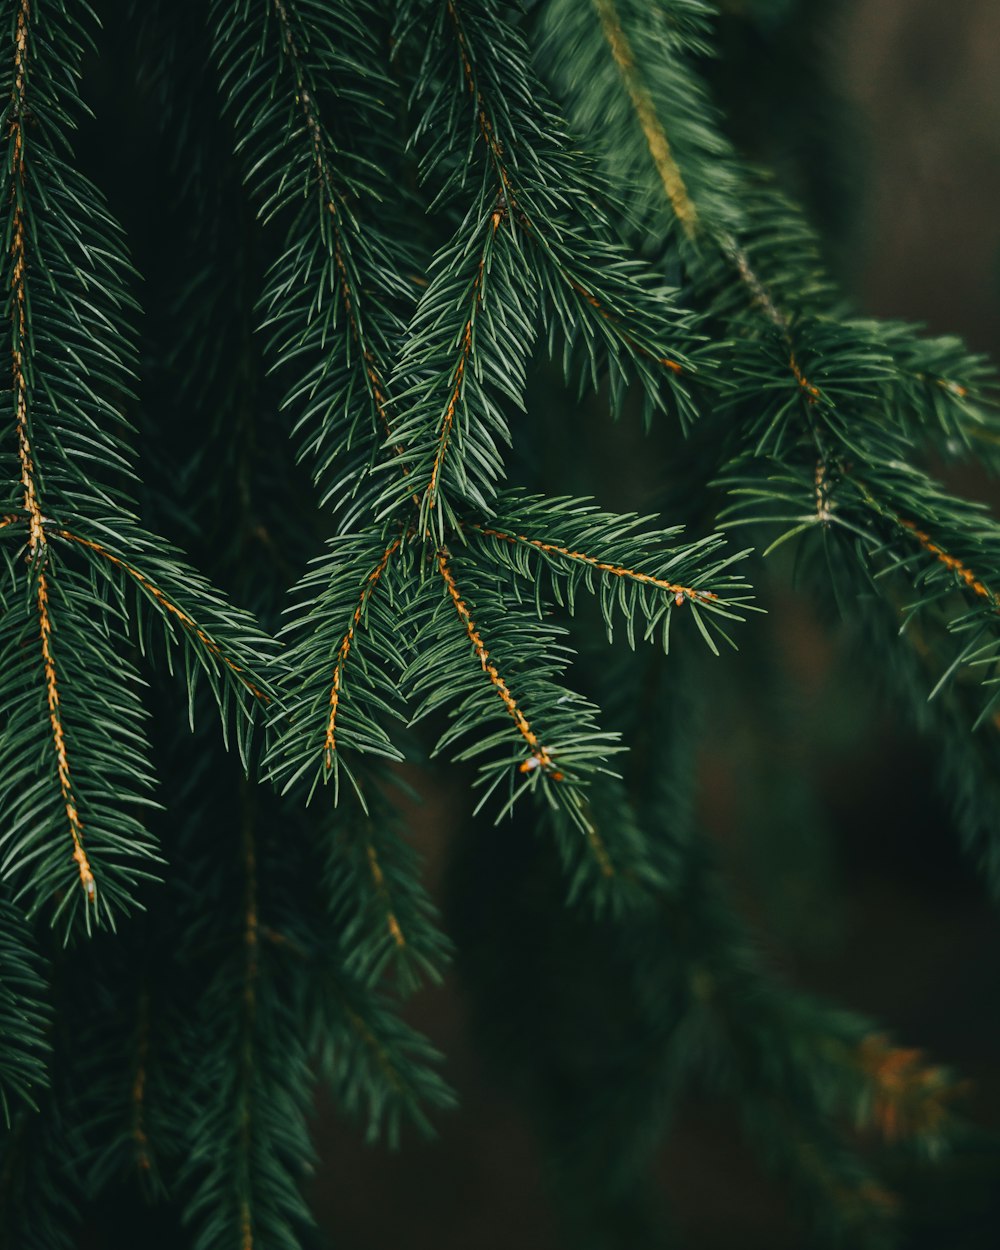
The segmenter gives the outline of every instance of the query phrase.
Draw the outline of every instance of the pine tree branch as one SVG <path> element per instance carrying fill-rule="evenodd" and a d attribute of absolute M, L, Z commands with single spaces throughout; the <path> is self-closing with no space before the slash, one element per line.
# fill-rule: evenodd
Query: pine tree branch
<path fill-rule="evenodd" d="M 384 906 L 386 918 L 386 926 L 396 946 L 401 950 L 407 948 L 407 940 L 394 911 L 392 900 L 375 848 L 371 840 L 366 840 L 365 850 L 372 880 L 377 894 Z"/>
<path fill-rule="evenodd" d="M 956 575 L 956 578 L 976 595 L 987 600 L 994 609 L 1000 610 L 1000 597 L 980 580 L 972 569 L 946 551 L 932 540 L 931 536 L 914 522 L 897 516 L 896 524 L 911 533 L 913 537 L 922 547 Z"/>
<path fill-rule="evenodd" d="M 320 1068 L 347 1112 L 356 1115 L 367 1102 L 367 1139 L 374 1142 L 383 1130 L 391 1147 L 398 1147 L 403 1117 L 409 1119 L 425 1137 L 435 1132 L 423 1105 L 445 1109 L 455 1106 L 454 1094 L 433 1069 L 441 1055 L 422 1037 L 388 1010 L 386 1000 L 345 977 L 341 968 L 324 980 L 325 1001 L 318 1009 L 314 1023 Z"/>
<path fill-rule="evenodd" d="M 88 904 L 96 901 L 96 881 L 83 843 L 83 830 L 70 769 L 60 701 L 45 564 L 46 532 L 36 484 L 36 473 L 30 439 L 28 389 L 25 372 L 30 348 L 27 324 L 27 231 L 23 207 L 26 190 L 24 119 L 27 112 L 26 73 L 31 8 L 29 0 L 19 0 L 14 38 L 14 77 L 10 129 L 11 142 L 9 164 L 12 181 L 11 274 L 12 365 L 20 471 L 29 530 L 29 560 L 35 573 L 35 593 L 52 748 L 55 755 L 58 781 L 80 884 Z"/>
<path fill-rule="evenodd" d="M 608 633 L 612 635 L 615 616 L 624 616 L 630 647 L 635 645 L 637 624 L 642 626 L 641 639 L 651 641 L 660 625 L 664 650 L 668 650 L 672 616 L 682 605 L 690 603 L 692 619 L 712 651 L 718 651 L 711 630 L 733 645 L 721 622 L 726 619 L 742 620 L 741 611 L 749 607 L 742 579 L 727 570 L 747 553 L 719 556 L 719 537 L 677 545 L 680 527 L 655 530 L 640 529 L 649 518 L 600 512 L 586 499 L 535 497 L 511 489 L 497 497 L 497 514 L 488 523 L 470 521 L 463 527 L 466 541 L 482 547 L 483 553 L 534 586 L 536 612 L 543 615 L 543 571 L 557 602 L 574 614 L 577 589 L 581 586 L 598 597 Z"/>
<path fill-rule="evenodd" d="M 324 743 L 325 765 L 328 772 L 333 769 L 333 760 L 336 749 L 336 719 L 340 701 L 344 669 L 355 635 L 364 615 L 366 607 L 388 565 L 391 558 L 401 545 L 401 538 L 395 538 L 386 548 L 381 558 L 364 583 L 349 628 L 338 646 L 330 697 L 330 707 Z"/>
<path fill-rule="evenodd" d="M 197 640 L 212 658 L 218 660 L 255 699 L 265 704 L 271 703 L 271 697 L 248 677 L 243 668 L 228 657 L 217 642 L 187 613 L 137 568 L 96 541 L 82 537 L 67 529 L 56 529 L 52 531 L 66 541 L 88 549 L 129 576 L 155 603 L 180 624 L 185 631 Z"/>
<path fill-rule="evenodd" d="M 634 108 L 647 143 L 649 153 L 674 212 L 689 238 L 693 238 L 698 231 L 698 214 L 670 148 L 670 144 L 649 92 L 642 80 L 630 42 L 622 26 L 614 0 L 593 0 L 605 38 Z"/>
<path fill-rule="evenodd" d="M 494 230 L 509 206 L 517 210 L 517 200 L 506 163 L 503 156 L 503 145 L 496 135 L 493 124 L 487 114 L 485 101 L 477 85 L 465 31 L 454 0 L 446 0 L 446 9 L 454 31 L 467 89 L 474 102 L 477 124 L 500 184 L 499 192 L 504 198 L 498 200 L 498 204 L 505 206 L 497 209 L 493 222 Z"/>
<path fill-rule="evenodd" d="M 250 12 L 236 0 L 213 0 L 214 49 L 223 88 L 234 115 L 237 151 L 245 160 L 245 180 L 264 197 L 259 214 L 265 221 L 281 213 L 287 217 L 285 250 L 271 267 L 262 301 L 275 368 L 296 374 L 283 403 L 300 409 L 294 431 L 302 433 L 315 480 L 324 488 L 324 501 L 350 506 L 344 516 L 352 519 L 358 506 L 354 496 L 385 449 L 402 454 L 392 431 L 387 362 L 402 325 L 396 308 L 412 306 L 412 287 L 401 274 L 415 266 L 408 239 L 382 229 L 390 219 L 389 205 L 407 197 L 391 184 L 389 171 L 364 158 L 353 141 L 359 129 L 377 141 L 387 117 L 386 95 L 393 90 L 375 53 L 368 13 L 333 13 L 296 0 L 272 0 Z M 339 120 L 352 141 L 348 148 L 336 142 L 332 126 Z M 368 429 L 360 425 L 359 391 L 367 395 Z M 362 226 L 354 214 L 369 205 L 375 212 Z M 344 318 L 347 332 L 337 335 L 339 319 Z"/>
<path fill-rule="evenodd" d="M 454 29 L 467 88 L 474 101 L 479 129 L 500 184 L 496 207 L 491 217 L 494 233 L 509 212 L 514 212 L 519 225 L 529 233 L 537 233 L 528 215 L 520 208 L 514 182 L 503 154 L 503 146 L 487 113 L 486 103 L 477 85 L 463 26 L 454 0 L 447 0 L 446 7 Z M 638 352 L 676 374 L 684 373 L 683 365 L 668 356 L 659 356 L 630 336 L 622 324 L 622 318 L 604 304 L 582 284 L 566 272 L 565 277 L 571 289 L 610 324 L 619 329 L 625 341 Z M 683 202 L 693 230 L 695 210 L 687 195 L 678 171 L 669 154 L 669 147 L 654 115 L 648 121 L 659 130 L 658 151 L 665 170 L 672 165 L 672 173 L 665 175 L 665 182 L 670 181 L 679 202 Z M 616 32 L 621 41 L 612 45 L 625 55 L 629 55 L 619 24 Z M 614 11 L 610 0 L 595 0 L 604 20 L 606 8 Z"/>
<path fill-rule="evenodd" d="M 498 538 L 510 544 L 521 544 L 549 554 L 561 556 L 570 561 L 582 564 L 601 572 L 663 590 L 674 596 L 675 605 L 679 606 L 686 600 L 714 603 L 718 602 L 720 596 L 713 592 L 699 590 L 618 565 L 601 561 L 585 553 L 521 534 L 510 533 L 487 526 L 473 523 L 469 527 L 487 536 Z"/>
<path fill-rule="evenodd" d="M 312 147 L 313 158 L 325 203 L 325 207 L 331 218 L 334 239 L 333 256 L 340 281 L 340 291 L 351 334 L 361 353 L 365 380 L 373 407 L 387 438 L 392 435 L 386 408 L 388 403 L 380 366 L 373 348 L 364 335 L 358 312 L 360 300 L 356 275 L 350 272 L 344 257 L 345 247 L 341 225 L 344 197 L 336 188 L 326 136 L 317 111 L 317 106 L 295 37 L 289 9 L 292 0 L 272 0 L 279 23 L 283 50 L 291 67 L 296 87 L 295 99 L 300 109 Z"/>
<path fill-rule="evenodd" d="M 420 859 L 406 842 L 406 834 L 395 806 L 384 797 L 391 778 L 375 774 L 366 787 L 366 811 L 352 810 L 343 813 L 322 833 L 326 857 L 324 891 L 337 926 L 346 971 L 374 989 L 390 970 L 402 996 L 416 990 L 425 978 L 437 983 L 451 950 L 437 923 L 437 915 L 421 882 Z"/>
<path fill-rule="evenodd" d="M 594 172 L 578 161 L 560 120 L 553 114 L 543 90 L 533 77 L 523 38 L 494 7 L 472 0 L 452 0 L 443 7 L 466 90 L 472 100 L 476 140 L 485 146 L 488 166 L 498 185 L 490 213 L 495 225 L 506 217 L 529 239 L 540 286 L 569 345 L 582 340 L 590 356 L 591 380 L 596 384 L 598 367 L 610 370 L 612 407 L 618 412 L 623 396 L 626 361 L 630 359 L 643 386 L 649 407 L 663 407 L 661 367 L 671 377 L 694 372 L 694 365 L 680 351 L 669 352 L 661 341 L 663 325 L 672 322 L 684 333 L 689 319 L 672 304 L 672 292 L 653 288 L 654 275 L 619 249 L 603 209 L 596 201 Z M 457 160 L 461 140 L 455 132 L 456 115 L 443 113 L 439 92 L 430 112 L 419 124 L 417 134 L 434 134 L 434 143 L 425 162 L 424 177 L 430 177 L 451 150 Z M 435 22 L 430 48 L 443 56 L 442 73 L 448 72 L 440 20 L 430 4 L 409 3 L 403 11 L 427 9 Z M 694 411 L 686 389 L 674 383 L 669 388 L 683 421 Z M 506 50 L 503 58 L 492 58 L 483 50 L 502 45 Z M 608 360 L 597 361 L 597 342 L 607 349 Z M 445 186 L 464 179 L 464 171 L 454 171 Z M 585 223 L 576 210 L 576 199 L 586 206 Z"/>
<path fill-rule="evenodd" d="M 402 648 L 405 638 L 393 600 L 393 581 L 405 585 L 407 570 L 394 568 L 405 548 L 402 536 L 389 537 L 382 527 L 332 540 L 327 553 L 299 583 L 294 614 L 281 635 L 288 640 L 286 671 L 292 680 L 272 723 L 273 737 L 265 763 L 271 778 L 283 781 L 285 791 L 312 771 L 307 802 L 320 782 L 334 781 L 334 804 L 339 801 L 340 768 L 344 770 L 363 809 L 368 805 L 364 784 L 351 759 L 351 754 L 401 758 L 385 727 L 385 717 L 399 719 L 398 690 L 392 674 L 403 670 Z"/>
<path fill-rule="evenodd" d="M 80 884 L 89 903 L 96 902 L 97 885 L 83 842 L 83 827 L 79 816 L 77 800 L 70 771 L 52 643 L 52 626 L 48 601 L 48 583 L 44 571 L 39 569 L 36 576 L 36 592 L 47 701 L 53 748 L 56 756 L 58 781 L 73 846 L 72 858 L 77 865 Z"/>
<path fill-rule="evenodd" d="M 528 773 L 539 767 L 553 781 L 562 781 L 564 775 L 555 765 L 552 758 L 535 733 L 504 679 L 490 659 L 490 654 L 481 636 L 469 609 L 462 596 L 448 562 L 447 552 L 440 548 L 435 556 L 439 571 L 457 614 L 463 625 L 483 670 L 531 753 L 519 766 L 519 772 Z"/>
<path fill-rule="evenodd" d="M 425 490 L 421 506 L 432 510 L 436 505 L 442 464 L 451 436 L 457 406 L 463 391 L 464 376 L 473 351 L 473 335 L 476 318 L 482 303 L 484 271 L 489 251 L 489 242 L 480 257 L 470 293 L 471 312 L 460 334 L 460 354 L 452 376 L 452 389 L 440 425 L 430 478 Z M 495 235 L 501 220 L 499 214 L 494 213 L 491 218 L 491 232 Z"/>
<path fill-rule="evenodd" d="M 12 362 L 19 458 L 25 510 L 29 520 L 29 548 L 32 559 L 44 547 L 46 540 L 41 509 L 36 488 L 36 473 L 30 441 L 28 388 L 25 373 L 29 344 L 26 317 L 27 233 L 23 206 L 26 188 L 24 118 L 27 112 L 26 85 L 26 65 L 29 33 L 28 26 L 31 11 L 30 0 L 20 0 L 16 18 L 13 97 L 10 124 L 11 152 L 9 163 L 12 180 L 11 278 Z"/>

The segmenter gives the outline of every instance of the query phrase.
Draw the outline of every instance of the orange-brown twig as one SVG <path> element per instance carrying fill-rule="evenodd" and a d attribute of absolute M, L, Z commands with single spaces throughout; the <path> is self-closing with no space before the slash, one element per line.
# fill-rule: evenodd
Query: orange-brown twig
<path fill-rule="evenodd" d="M 431 508 L 435 506 L 442 465 L 450 439 L 455 415 L 461 396 L 464 378 L 472 350 L 475 317 L 482 303 L 482 286 L 485 268 L 486 256 L 485 251 L 480 258 L 472 289 L 473 308 L 462 332 L 460 356 L 452 376 L 452 389 L 441 424 L 430 480 L 426 491 Z M 495 213 L 492 219 L 492 230 L 495 235 L 501 218 Z"/>
<path fill-rule="evenodd" d="M 366 605 L 383 574 L 392 556 L 400 547 L 402 539 L 396 538 L 385 550 L 379 562 L 368 576 L 363 586 L 349 627 L 338 648 L 334 669 L 324 746 L 325 766 L 328 771 L 332 769 L 336 747 L 336 721 L 340 703 L 344 668 Z"/>
<path fill-rule="evenodd" d="M 747 254 L 731 235 L 723 238 L 724 251 L 735 265 L 740 278 L 751 292 L 752 301 L 779 331 L 789 351 L 789 369 L 801 389 L 805 394 L 809 403 L 816 403 L 822 396 L 822 392 L 806 377 L 798 363 L 795 354 L 791 329 L 787 316 L 778 308 L 766 287 L 751 266 Z"/>
<path fill-rule="evenodd" d="M 822 397 L 819 388 L 812 384 L 802 371 L 797 361 L 794 352 L 790 353 L 789 366 L 792 374 L 802 390 L 806 395 L 809 403 L 815 403 Z"/>
<path fill-rule="evenodd" d="M 270 702 L 269 696 L 245 676 L 243 669 L 228 658 L 217 643 L 185 612 L 141 572 L 125 560 L 115 555 L 95 541 L 78 536 L 71 531 L 59 528 L 52 531 L 61 538 L 91 550 L 127 574 L 190 633 L 200 641 L 207 651 L 233 673 L 244 687 L 256 698 L 265 703 Z"/>
<path fill-rule="evenodd" d="M 668 357 L 658 357 L 640 344 L 625 331 L 620 329 L 620 319 L 603 306 L 601 302 L 590 292 L 575 280 L 569 277 L 569 284 L 573 290 L 594 307 L 603 319 L 619 328 L 623 338 L 640 353 L 676 374 L 680 374 L 684 371 L 680 363 Z"/>
<path fill-rule="evenodd" d="M 10 250 L 12 263 L 11 280 L 11 312 L 13 335 L 13 382 L 21 482 L 24 494 L 24 507 L 29 519 L 29 548 L 33 557 L 44 547 L 46 540 L 41 509 L 37 495 L 29 428 L 28 389 L 25 373 L 25 356 L 28 340 L 26 320 L 27 308 L 26 274 L 27 268 L 27 231 L 20 195 L 14 190 Z M 22 189 L 26 186 L 25 151 L 23 119 L 26 108 L 26 69 L 30 0 L 21 0 L 16 23 L 13 99 L 10 127 L 11 151 L 11 171 L 16 184 Z"/>
<path fill-rule="evenodd" d="M 912 533 L 922 547 L 937 558 L 946 567 L 954 572 L 975 594 L 988 600 L 994 608 L 1000 608 L 1000 597 L 982 582 L 970 568 L 932 541 L 931 537 L 913 522 L 903 518 L 898 518 L 898 524 Z"/>
<path fill-rule="evenodd" d="M 540 767 L 552 780 L 562 780 L 562 773 L 557 770 L 551 755 L 542 744 L 516 701 L 505 681 L 491 661 L 490 654 L 462 597 L 447 560 L 445 549 L 439 549 L 437 556 L 438 567 L 450 597 L 472 643 L 483 670 L 486 674 L 519 732 L 529 747 L 531 754 L 520 766 L 521 772 L 528 772 Z"/>
<path fill-rule="evenodd" d="M 77 864 L 80 882 L 88 901 L 96 901 L 96 881 L 84 847 L 82 823 L 80 819 L 68 760 L 55 661 L 52 646 L 52 627 L 48 604 L 48 584 L 44 570 L 38 570 L 36 591 L 50 728 L 56 757 L 58 781 L 73 844 L 73 859 Z"/>
<path fill-rule="evenodd" d="M 498 538 L 512 544 L 523 544 L 547 553 L 554 553 L 618 577 L 625 578 L 663 590 L 673 594 L 678 605 L 685 600 L 716 602 L 719 596 L 712 592 L 701 591 L 633 570 L 626 567 L 600 561 L 588 555 L 559 545 L 477 524 L 469 526 L 485 535 Z"/>
<path fill-rule="evenodd" d="M 26 109 L 26 69 L 30 0 L 20 0 L 16 22 L 13 96 L 10 127 L 10 168 L 15 182 L 10 249 L 11 258 L 12 388 L 14 393 L 20 474 L 29 533 L 29 558 L 37 567 L 36 598 L 51 736 L 56 758 L 58 782 L 73 845 L 73 859 L 77 865 L 80 882 L 88 901 L 96 901 L 96 881 L 84 847 L 83 830 L 69 765 L 52 640 L 53 633 L 44 560 L 47 537 L 37 491 L 29 425 L 29 395 L 24 363 L 28 345 L 26 276 L 27 270 L 27 232 L 20 193 L 26 185 L 25 149 L 23 119 Z M 4 517 L 5 525 L 17 518 Z"/>

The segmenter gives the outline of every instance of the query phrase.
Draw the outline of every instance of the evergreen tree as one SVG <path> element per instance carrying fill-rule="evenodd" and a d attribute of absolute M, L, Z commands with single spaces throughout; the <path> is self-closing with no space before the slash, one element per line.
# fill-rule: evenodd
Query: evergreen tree
<path fill-rule="evenodd" d="M 847 620 L 854 659 L 933 743 L 956 826 L 993 892 L 1000 888 L 1000 526 L 933 477 L 933 466 L 963 457 L 996 469 L 1000 432 L 990 367 L 956 340 L 857 315 L 825 271 L 819 239 L 773 177 L 737 154 L 707 84 L 716 26 L 707 0 L 401 0 L 107 0 L 4 0 L 4 288 L 11 346 L 3 432 L 0 802 L 1 1244 L 23 1249 L 168 1243 L 203 1250 L 293 1250 L 318 1244 L 302 1186 L 313 1165 L 309 1119 L 318 1080 L 372 1138 L 431 1130 L 455 1100 L 440 1053 L 400 1013 L 407 998 L 454 963 L 491 1062 L 530 1112 L 570 1245 L 601 1248 L 666 1244 L 651 1166 L 682 1096 L 724 1096 L 736 1104 L 747 1137 L 796 1202 L 806 1245 L 895 1245 L 900 1209 L 881 1176 L 895 1154 L 939 1155 L 955 1139 L 952 1078 L 863 1018 L 808 996 L 771 971 L 716 868 L 695 781 L 700 739 L 725 732 L 704 692 L 742 687 L 750 670 L 777 688 L 767 615 L 793 574 L 827 621 Z M 410 834 L 415 780 L 433 757 L 470 786 L 469 816 L 452 849 L 446 922 L 430 900 Z M 585 452 L 597 415 L 614 418 L 634 497 L 657 515 L 613 511 L 614 470 Z"/>

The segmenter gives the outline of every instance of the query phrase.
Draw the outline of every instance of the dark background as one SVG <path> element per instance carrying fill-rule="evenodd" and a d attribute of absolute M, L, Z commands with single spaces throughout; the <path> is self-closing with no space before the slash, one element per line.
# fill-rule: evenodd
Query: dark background
<path fill-rule="evenodd" d="M 950 827 L 945 804 L 931 785 L 932 752 L 859 686 L 826 623 L 794 599 L 775 624 L 794 699 L 802 710 L 793 759 L 818 797 L 829 841 L 802 851 L 808 832 L 771 819 L 761 764 L 786 749 L 737 726 L 726 750 L 705 750 L 702 762 L 705 825 L 775 967 L 797 983 L 874 1017 L 902 1044 L 916 1046 L 969 1079 L 960 1111 L 974 1125 L 1000 1130 L 1000 923 Z M 809 36 L 786 101 L 777 90 L 797 33 L 759 34 L 743 49 L 749 82 L 771 83 L 770 120 L 760 108 L 742 116 L 737 137 L 777 163 L 834 240 L 832 259 L 865 312 L 925 322 L 931 333 L 959 332 L 971 345 L 1000 360 L 1000 7 L 995 0 L 856 0 L 826 7 L 817 40 L 816 5 L 806 5 Z M 448 1055 L 447 1074 L 461 1098 L 461 1110 L 439 1120 L 439 1140 L 425 1144 L 411 1134 L 400 1154 L 361 1146 L 359 1134 L 323 1105 L 316 1125 L 320 1167 L 311 1187 L 314 1209 L 336 1243 L 357 1250 L 527 1247 L 552 1250 L 561 1245 L 541 1183 L 541 1163 L 527 1122 L 495 1084 L 473 1046 L 461 989 L 450 984 L 418 996 L 410 1013 Z M 703 1250 L 799 1247 L 808 1242 L 787 1211 L 781 1188 L 757 1168 L 727 1107 L 698 1104 L 685 1109 L 657 1165 L 684 1244 Z M 905 1246 L 993 1247 L 1000 1216 L 1000 1181 L 994 1155 L 971 1150 L 936 1169 L 890 1178 L 907 1203 Z M 450 840 L 461 835 L 463 796 L 430 781 L 416 819 L 432 882 L 440 888 Z M 786 839 L 787 880 L 762 882 L 753 876 L 759 838 Z M 1000 503 L 997 486 L 970 471 L 952 481 L 962 491 Z M 782 128 L 782 117 L 814 103 L 813 127 Z M 747 803 L 748 784 L 760 790 L 759 806 Z M 766 135 L 739 134 L 755 122 Z"/>

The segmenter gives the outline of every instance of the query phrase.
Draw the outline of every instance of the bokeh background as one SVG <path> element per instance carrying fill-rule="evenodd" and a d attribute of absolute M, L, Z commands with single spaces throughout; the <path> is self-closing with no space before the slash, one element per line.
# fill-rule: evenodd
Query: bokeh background
<path fill-rule="evenodd" d="M 1000 920 L 959 846 L 932 778 L 932 747 L 912 735 L 856 678 L 833 632 L 794 596 L 770 622 L 785 667 L 784 716 L 768 731 L 746 715 L 747 687 L 719 693 L 718 717 L 731 727 L 723 744 L 702 751 L 703 815 L 733 889 L 779 974 L 879 1019 L 901 1044 L 914 1045 L 967 1078 L 961 1113 L 983 1131 L 1000 1132 Z M 726 65 L 713 73 L 740 145 L 779 169 L 831 240 L 831 261 L 863 311 L 922 322 L 934 333 L 954 332 L 1000 361 L 1000 12 L 995 0 L 842 0 L 835 2 L 730 1 L 723 21 Z M 324 1105 L 318 1111 L 317 1142 L 321 1163 L 311 1186 L 314 1208 L 336 1244 L 358 1250 L 450 1248 L 562 1250 L 529 1124 L 487 1066 L 472 1039 L 468 1006 L 457 978 L 416 998 L 410 1015 L 448 1055 L 447 1074 L 461 1097 L 461 1110 L 439 1120 L 438 1140 L 426 1144 L 410 1134 L 401 1153 L 361 1145 L 358 1132 Z M 700 1249 L 784 1250 L 808 1245 L 781 1192 L 744 1147 L 728 1107 L 694 1102 L 682 1111 L 657 1165 L 681 1244 Z M 889 1180 L 906 1201 L 904 1245 L 955 1250 L 994 1247 L 1000 1220 L 1000 1153 L 966 1149 L 933 1172 L 905 1172 Z M 442 778 L 429 778 L 415 818 L 433 886 L 446 906 L 448 852 L 466 826 L 465 797 Z M 775 771 L 793 769 L 809 794 L 808 821 L 772 806 Z M 1000 489 L 977 473 L 965 470 L 954 486 L 998 506 Z M 780 875 L 759 873 L 761 861 L 787 865 Z"/>

